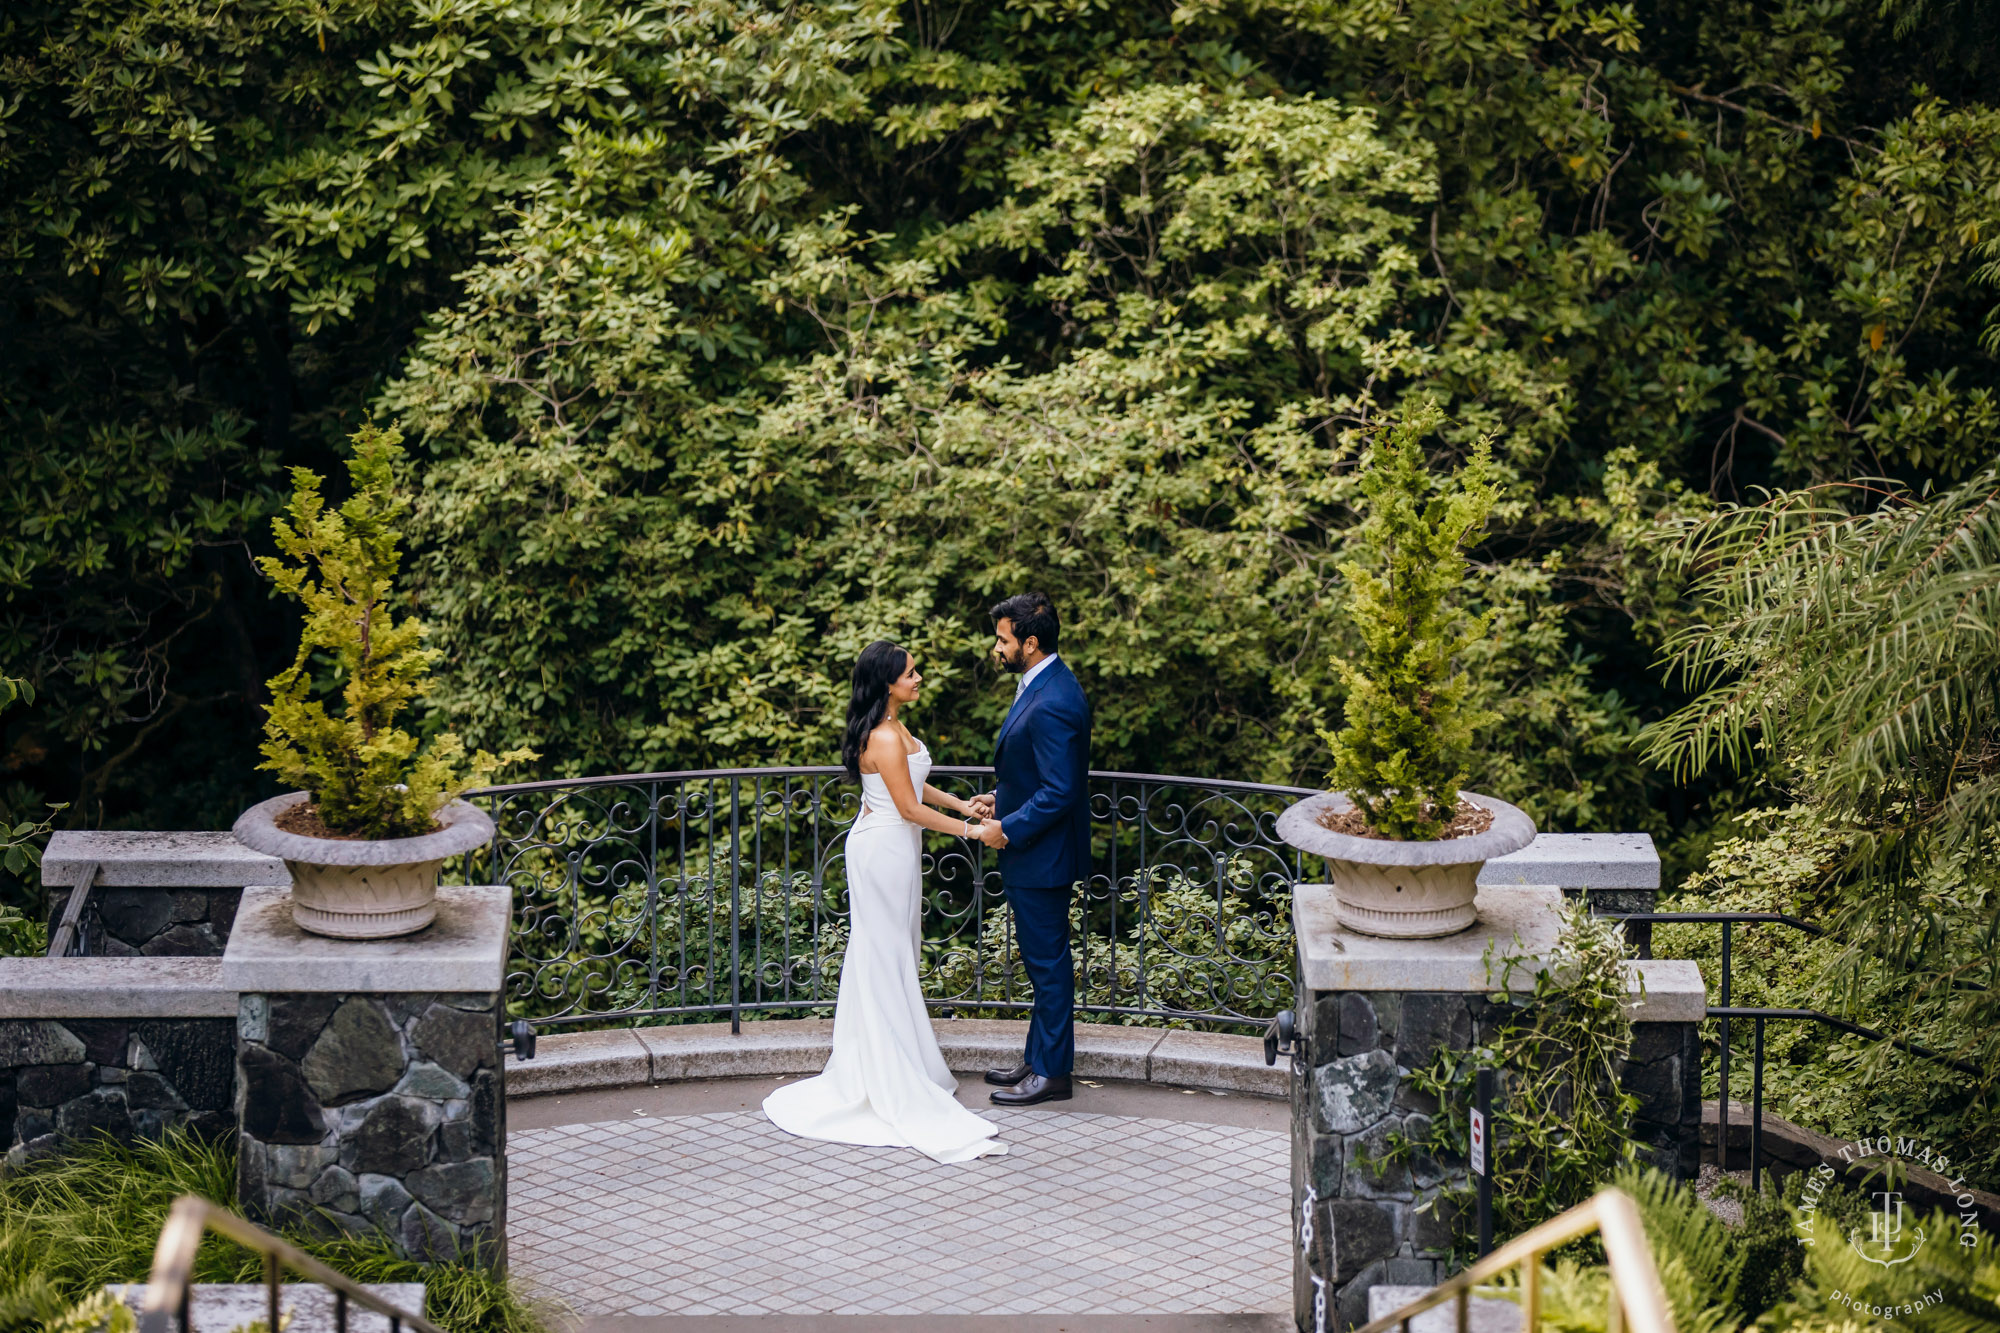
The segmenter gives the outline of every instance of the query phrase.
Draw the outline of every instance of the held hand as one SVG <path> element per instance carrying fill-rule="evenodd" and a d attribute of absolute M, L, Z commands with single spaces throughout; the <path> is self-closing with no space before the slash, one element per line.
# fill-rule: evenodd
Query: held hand
<path fill-rule="evenodd" d="M 994 794 L 989 792 L 971 797 L 968 802 L 969 813 L 981 819 L 989 819 L 995 814 L 996 806 Z"/>
<path fill-rule="evenodd" d="M 990 819 L 978 826 L 976 832 L 978 840 L 989 847 L 997 850 L 1007 847 L 1007 839 L 998 820 Z"/>

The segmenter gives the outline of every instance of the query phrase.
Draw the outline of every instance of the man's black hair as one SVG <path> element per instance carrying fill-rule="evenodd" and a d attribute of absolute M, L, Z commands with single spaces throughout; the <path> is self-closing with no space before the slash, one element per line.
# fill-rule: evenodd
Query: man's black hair
<path fill-rule="evenodd" d="M 1036 639 L 1039 650 L 1045 655 L 1056 653 L 1059 634 L 1059 620 L 1052 601 L 1044 592 L 1028 592 L 1011 596 L 992 607 L 989 614 L 996 623 L 1002 619 L 1010 620 L 1014 637 L 1023 644 L 1031 637 Z"/>

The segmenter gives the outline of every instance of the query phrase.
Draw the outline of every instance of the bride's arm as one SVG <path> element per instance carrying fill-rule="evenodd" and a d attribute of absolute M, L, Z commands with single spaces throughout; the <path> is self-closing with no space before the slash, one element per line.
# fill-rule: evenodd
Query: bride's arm
<path fill-rule="evenodd" d="M 972 817 L 976 812 L 970 801 L 939 789 L 927 783 L 922 788 L 922 799 L 925 804 L 939 807 L 956 812 L 961 816 Z"/>
<path fill-rule="evenodd" d="M 931 809 L 920 802 L 909 772 L 908 756 L 900 736 L 890 728 L 879 728 L 869 739 L 865 752 L 873 760 L 889 791 L 898 813 L 903 819 L 934 831 L 960 837 L 973 836 L 967 821 Z"/>

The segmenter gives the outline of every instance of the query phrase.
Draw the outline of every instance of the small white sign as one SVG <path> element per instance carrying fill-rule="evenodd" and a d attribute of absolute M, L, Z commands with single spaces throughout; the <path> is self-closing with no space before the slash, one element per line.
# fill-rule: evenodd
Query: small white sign
<path fill-rule="evenodd" d="M 1487 1175 L 1486 1152 L 1486 1120 L 1482 1112 L 1474 1108 L 1471 1112 L 1470 1123 L 1470 1149 L 1469 1154 L 1470 1168 L 1473 1173 L 1482 1176 Z"/>

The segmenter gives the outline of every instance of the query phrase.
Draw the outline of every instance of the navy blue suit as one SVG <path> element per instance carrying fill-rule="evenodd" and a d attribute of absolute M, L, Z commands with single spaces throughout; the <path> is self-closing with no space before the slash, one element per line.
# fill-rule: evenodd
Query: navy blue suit
<path fill-rule="evenodd" d="M 998 857 L 1003 886 L 1015 913 L 1016 935 L 1033 990 L 1033 1005 L 1024 1059 L 1034 1072 L 1047 1077 L 1070 1076 L 1074 1059 L 1074 975 L 1068 934 L 1071 887 L 1090 873 L 1090 844 L 1088 780 L 1091 713 L 1078 681 L 1058 655 L 1030 681 L 1008 714 L 997 740 L 995 803 L 1007 844 Z"/>

